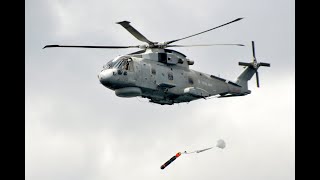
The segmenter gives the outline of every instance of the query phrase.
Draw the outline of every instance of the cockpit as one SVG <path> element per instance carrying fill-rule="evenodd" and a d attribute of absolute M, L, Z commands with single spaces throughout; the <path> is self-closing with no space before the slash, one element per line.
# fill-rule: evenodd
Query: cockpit
<path fill-rule="evenodd" d="M 125 56 L 120 56 L 118 57 L 114 58 L 116 59 L 111 60 L 106 64 L 103 66 L 104 71 L 106 69 L 119 69 L 124 70 L 133 71 L 133 61 L 131 57 Z"/>

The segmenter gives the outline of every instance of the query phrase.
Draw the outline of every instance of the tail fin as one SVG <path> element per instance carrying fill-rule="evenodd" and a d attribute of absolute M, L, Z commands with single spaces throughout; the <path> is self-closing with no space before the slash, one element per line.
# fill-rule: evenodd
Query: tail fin
<path fill-rule="evenodd" d="M 253 60 L 253 62 L 249 63 L 243 62 L 239 62 L 239 65 L 244 66 L 246 66 L 246 69 L 242 72 L 238 78 L 237 77 L 236 83 L 242 86 L 242 88 L 241 92 L 244 93 L 250 93 L 250 91 L 248 89 L 248 82 L 252 77 L 255 73 L 256 75 L 257 87 L 259 87 L 259 78 L 258 71 L 257 71 L 260 66 L 270 67 L 270 64 L 268 63 L 262 63 L 264 62 L 257 63 L 256 57 L 255 56 L 255 52 L 254 41 L 252 41 Z"/>

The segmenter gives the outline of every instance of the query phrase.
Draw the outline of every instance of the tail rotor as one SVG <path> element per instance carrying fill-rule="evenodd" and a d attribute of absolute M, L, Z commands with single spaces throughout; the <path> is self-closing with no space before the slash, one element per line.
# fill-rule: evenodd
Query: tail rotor
<path fill-rule="evenodd" d="M 258 68 L 261 66 L 270 67 L 270 63 L 266 63 L 262 62 L 258 63 L 256 59 L 255 52 L 254 40 L 253 42 L 252 40 L 252 47 L 253 57 L 253 61 L 250 63 L 243 62 L 239 62 L 239 65 L 244 66 L 246 66 L 255 70 L 256 78 L 257 87 L 259 88 L 259 79 Z"/>

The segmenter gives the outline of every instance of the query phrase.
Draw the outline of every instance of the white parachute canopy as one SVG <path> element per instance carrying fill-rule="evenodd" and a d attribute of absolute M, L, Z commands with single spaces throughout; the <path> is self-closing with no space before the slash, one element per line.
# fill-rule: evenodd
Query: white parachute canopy
<path fill-rule="evenodd" d="M 226 145 L 225 141 L 221 139 L 217 141 L 217 143 L 216 147 L 218 147 L 222 149 L 224 149 Z"/>

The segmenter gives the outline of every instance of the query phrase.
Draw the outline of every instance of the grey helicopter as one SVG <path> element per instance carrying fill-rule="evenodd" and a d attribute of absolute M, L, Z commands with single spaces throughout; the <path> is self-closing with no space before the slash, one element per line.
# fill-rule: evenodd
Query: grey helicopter
<path fill-rule="evenodd" d="M 238 17 L 237 19 L 205 31 L 181 38 L 169 41 L 161 42 L 150 41 L 126 21 L 117 22 L 136 38 L 147 44 L 132 46 L 89 46 L 67 45 L 47 45 L 43 48 L 56 47 L 87 48 L 104 48 L 108 49 L 129 48 L 139 48 L 142 50 L 128 54 L 116 57 L 105 64 L 98 76 L 100 83 L 104 86 L 114 91 L 117 96 L 126 98 L 133 97 L 137 97 L 148 98 L 150 102 L 163 105 L 172 105 L 175 103 L 181 103 L 201 99 L 206 99 L 212 96 L 220 98 L 229 97 L 244 96 L 252 93 L 248 88 L 248 82 L 255 73 L 256 75 L 257 88 L 259 84 L 258 68 L 261 66 L 270 67 L 270 63 L 257 62 L 255 55 L 255 50 L 254 41 L 252 41 L 253 61 L 248 63 L 246 62 L 239 62 L 239 64 L 245 68 L 241 74 L 233 81 L 212 75 L 190 69 L 189 66 L 193 65 L 194 61 L 190 60 L 183 54 L 177 51 L 166 48 L 171 47 L 182 47 L 205 46 L 224 45 L 245 46 L 241 44 L 210 44 L 188 45 L 173 45 L 172 43 L 192 37 L 221 27 L 243 19 Z"/>

